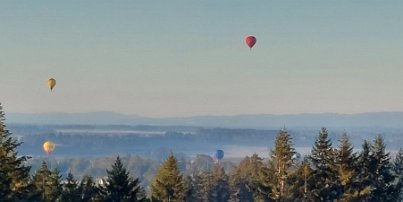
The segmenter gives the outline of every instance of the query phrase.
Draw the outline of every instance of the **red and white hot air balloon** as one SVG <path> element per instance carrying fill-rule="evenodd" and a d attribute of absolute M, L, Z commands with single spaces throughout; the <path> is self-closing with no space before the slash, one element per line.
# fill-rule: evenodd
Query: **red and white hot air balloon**
<path fill-rule="evenodd" d="M 251 35 L 249 35 L 245 37 L 245 42 L 248 46 L 250 49 L 256 44 L 256 37 Z"/>

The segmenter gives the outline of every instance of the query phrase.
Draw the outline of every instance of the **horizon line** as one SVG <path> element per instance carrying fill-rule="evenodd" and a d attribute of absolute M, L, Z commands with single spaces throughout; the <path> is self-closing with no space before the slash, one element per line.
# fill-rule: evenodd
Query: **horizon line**
<path fill-rule="evenodd" d="M 71 115 L 82 114 L 101 113 L 105 113 L 116 114 L 126 116 L 136 116 L 142 118 L 152 118 L 156 119 L 175 118 L 187 118 L 210 117 L 226 117 L 249 116 L 268 116 L 266 115 L 275 116 L 287 116 L 310 115 L 322 115 L 326 114 L 345 115 L 359 115 L 364 114 L 387 113 L 403 113 L 403 111 L 373 111 L 363 112 L 351 113 L 329 112 L 312 112 L 290 113 L 279 114 L 271 113 L 255 113 L 246 114 L 248 113 L 240 114 L 230 114 L 224 115 L 226 114 L 219 115 L 221 114 L 201 115 L 178 116 L 158 116 L 160 117 L 152 116 L 145 116 L 132 113 L 126 113 L 111 111 L 94 111 L 72 112 L 60 112 L 62 111 L 56 112 L 5 112 L 3 108 L 6 115 L 11 113 L 12 114 L 36 115 L 41 115 L 64 114 Z"/>

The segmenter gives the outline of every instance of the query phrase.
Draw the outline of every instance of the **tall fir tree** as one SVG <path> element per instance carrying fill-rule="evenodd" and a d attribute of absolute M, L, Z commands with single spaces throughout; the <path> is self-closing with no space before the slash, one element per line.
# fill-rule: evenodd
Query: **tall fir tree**
<path fill-rule="evenodd" d="M 81 201 L 81 194 L 78 186 L 78 182 L 74 179 L 73 173 L 69 172 L 65 182 L 62 186 L 63 190 L 61 196 L 61 202 L 74 202 Z"/>
<path fill-rule="evenodd" d="M 307 159 L 306 158 L 295 168 L 297 169 L 292 172 L 291 172 L 290 176 L 287 180 L 290 185 L 290 190 L 289 194 L 287 198 L 290 202 L 291 201 L 298 199 L 300 201 L 310 201 L 308 198 L 309 193 L 309 189 L 310 187 L 314 187 L 315 182 L 311 176 L 312 170 Z"/>
<path fill-rule="evenodd" d="M 263 159 L 256 154 L 254 154 L 250 157 L 245 157 L 233 171 L 230 178 L 231 192 L 232 192 L 231 197 L 231 201 L 247 202 L 248 201 L 259 201 L 260 197 L 258 192 L 259 178 L 259 174 L 263 166 Z"/>
<path fill-rule="evenodd" d="M 185 187 L 185 183 L 184 179 L 179 170 L 177 161 L 173 154 L 170 154 L 165 162 L 161 166 L 154 179 L 151 185 L 151 197 L 152 201 L 171 202 L 179 202 L 185 201 L 186 192 L 187 188 Z"/>
<path fill-rule="evenodd" d="M 353 178 L 353 183 L 356 185 L 354 189 L 355 189 L 352 197 L 352 201 L 368 201 L 371 191 L 371 181 L 370 177 L 371 173 L 371 167 L 370 157 L 371 153 L 370 152 L 371 144 L 366 140 L 365 139 L 362 145 L 362 149 L 358 156 L 358 159 L 355 167 L 354 170 L 356 174 Z"/>
<path fill-rule="evenodd" d="M 102 201 L 109 202 L 138 202 L 145 201 L 145 193 L 143 189 L 140 185 L 140 182 L 138 178 L 132 179 L 134 178 L 130 177 L 128 171 L 125 169 L 119 156 L 118 155 L 115 162 L 112 166 L 112 170 L 107 170 L 107 178 L 102 185 L 99 186 L 100 193 Z"/>
<path fill-rule="evenodd" d="M 51 202 L 55 201 L 60 200 L 61 195 L 62 191 L 61 180 L 61 176 L 59 172 L 56 168 L 52 171 L 50 171 L 45 161 L 43 161 L 41 166 L 36 172 L 33 177 L 34 183 L 36 187 L 41 193 L 42 197 L 42 201 L 47 202 Z"/>
<path fill-rule="evenodd" d="M 393 185 L 395 178 L 392 171 L 392 165 L 390 161 L 390 153 L 385 151 L 386 147 L 384 141 L 382 137 L 378 136 L 373 142 L 372 146 L 370 148 L 370 171 L 371 189 L 371 193 L 369 199 L 371 201 L 392 201 L 393 199 L 394 186 Z"/>
<path fill-rule="evenodd" d="M 277 181 L 275 165 L 274 161 L 271 159 L 269 159 L 268 163 L 261 167 L 259 174 L 257 189 L 258 197 L 259 201 L 274 201 L 273 197 L 274 198 L 276 197 L 275 192 L 276 191 L 273 191 L 274 187 L 277 185 Z"/>
<path fill-rule="evenodd" d="M 207 195 L 208 201 L 215 202 L 226 202 L 229 200 L 230 196 L 230 188 L 228 180 L 228 176 L 226 174 L 224 169 L 220 164 L 216 164 L 213 169 L 212 173 L 208 176 L 210 183 L 209 187 L 207 189 Z"/>
<path fill-rule="evenodd" d="M 401 147 L 395 157 L 393 164 L 393 168 L 395 175 L 395 180 L 394 184 L 395 188 L 395 191 L 393 195 L 397 202 L 398 201 L 403 201 L 403 150 Z"/>
<path fill-rule="evenodd" d="M 211 175 L 210 171 L 204 170 L 206 171 L 200 171 L 197 173 L 193 174 L 193 184 L 192 184 L 194 187 L 194 197 L 196 200 L 194 201 L 208 201 L 208 191 L 212 185 L 212 181 L 210 177 Z M 187 199 L 187 201 L 190 201 L 190 199 Z"/>
<path fill-rule="evenodd" d="M 356 175 L 355 170 L 355 165 L 357 161 L 357 155 L 353 151 L 353 147 L 349 141 L 349 139 L 346 133 L 343 133 L 339 142 L 340 142 L 338 148 L 336 152 L 336 167 L 338 175 L 337 176 L 338 181 L 337 182 L 343 194 L 341 197 L 343 201 L 351 201 L 354 197 L 355 187 L 353 179 Z"/>
<path fill-rule="evenodd" d="M 29 156 L 19 156 L 17 149 L 22 143 L 13 138 L 11 133 L 7 130 L 4 122 L 5 120 L 5 116 L 0 102 L 0 201 L 34 201 L 39 200 L 39 196 L 37 191 L 35 191 L 35 187 L 30 182 L 30 177 L 29 172 L 31 167 L 26 165 L 27 160 Z"/>
<path fill-rule="evenodd" d="M 275 200 L 279 200 L 281 201 L 285 199 L 288 194 L 286 193 L 287 185 L 286 183 L 290 170 L 294 164 L 293 156 L 296 154 L 295 149 L 293 146 L 292 138 L 288 132 L 284 129 L 282 129 L 277 136 L 275 141 L 274 150 L 272 150 L 271 157 L 274 163 L 275 169 L 275 178 L 276 183 L 272 190 L 272 198 Z"/>
<path fill-rule="evenodd" d="M 195 175 L 193 174 L 189 176 L 186 176 L 185 181 L 186 192 L 186 196 L 185 197 L 187 202 L 190 202 L 197 201 L 197 188 L 198 188 L 196 183 L 199 183 L 196 180 Z"/>
<path fill-rule="evenodd" d="M 222 166 L 216 163 L 212 171 L 206 171 L 198 173 L 195 178 L 197 180 L 195 181 L 197 192 L 195 201 L 209 201 L 216 202 L 229 201 L 230 197 L 231 191 L 229 183 L 228 178 Z"/>
<path fill-rule="evenodd" d="M 326 128 L 322 128 L 318 136 L 315 141 L 311 154 L 309 158 L 313 167 L 312 177 L 314 178 L 315 182 L 314 187 L 310 187 L 309 198 L 315 201 L 331 201 L 337 199 L 341 193 L 338 189 L 337 182 L 337 172 L 335 164 L 335 152 L 332 146 L 331 140 L 328 136 L 328 132 Z"/>
<path fill-rule="evenodd" d="M 78 187 L 80 194 L 80 201 L 82 202 L 86 202 L 95 201 L 95 200 L 98 195 L 98 189 L 93 179 L 90 175 L 85 175 L 82 179 Z"/>

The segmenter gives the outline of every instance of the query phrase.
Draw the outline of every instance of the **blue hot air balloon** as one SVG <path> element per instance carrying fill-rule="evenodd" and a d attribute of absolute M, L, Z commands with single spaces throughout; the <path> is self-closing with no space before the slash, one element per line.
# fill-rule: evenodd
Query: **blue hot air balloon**
<path fill-rule="evenodd" d="M 222 158 L 223 160 L 224 155 L 224 151 L 222 150 L 216 150 L 215 154 L 214 155 L 215 159 L 219 160 L 219 162 Z"/>

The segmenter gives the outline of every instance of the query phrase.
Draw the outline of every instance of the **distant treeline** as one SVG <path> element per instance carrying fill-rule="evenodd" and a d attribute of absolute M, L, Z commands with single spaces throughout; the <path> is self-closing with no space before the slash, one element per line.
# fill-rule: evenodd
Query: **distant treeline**
<path fill-rule="evenodd" d="M 364 141 L 359 152 L 354 152 L 353 147 L 350 143 L 347 134 L 343 134 L 334 146 L 326 129 L 322 128 L 314 140 L 311 153 L 301 159 L 296 153 L 292 137 L 286 130 L 278 131 L 268 159 L 263 159 L 257 155 L 247 156 L 238 163 L 231 166 L 222 162 L 216 161 L 208 156 L 200 155 L 189 163 L 182 161 L 182 157 L 171 154 L 160 164 L 136 157 L 113 158 L 112 162 L 95 162 L 99 165 L 103 163 L 106 170 L 105 176 L 99 181 L 90 175 L 86 175 L 77 178 L 70 172 L 63 178 L 59 169 L 60 162 L 53 163 L 51 159 L 45 159 L 33 172 L 29 162 L 33 161 L 27 156 L 18 155 L 18 149 L 21 143 L 4 127 L 4 115 L 0 107 L 0 201 L 165 201 L 302 201 L 403 201 L 403 149 L 392 157 L 386 150 L 384 139 L 379 136 L 371 141 Z M 150 182 L 146 187 L 142 181 L 146 178 L 137 176 L 140 173 L 148 173 Z M 139 162 L 144 161 L 135 173 L 129 172 L 128 168 Z M 79 161 L 77 165 L 71 165 L 72 170 L 80 166 Z"/>
<path fill-rule="evenodd" d="M 43 143 L 49 139 L 57 145 L 53 157 L 95 157 L 108 156 L 120 154 L 124 156 L 134 154 L 138 155 L 144 158 L 150 158 L 154 160 L 155 153 L 162 149 L 168 149 L 176 153 L 183 153 L 189 156 L 194 156 L 197 154 L 211 154 L 217 149 L 227 149 L 239 147 L 262 147 L 267 148 L 273 146 L 278 130 L 237 129 L 217 128 L 190 127 L 182 126 L 154 126 L 140 125 L 136 126 L 118 125 L 37 125 L 13 124 L 8 127 L 19 141 L 24 142 L 19 148 L 19 153 L 25 155 L 36 157 L 40 157 L 44 155 L 42 148 Z M 397 129 L 375 128 L 359 128 L 348 130 L 350 141 L 353 145 L 357 146 L 361 145 L 363 139 L 374 139 L 378 134 L 382 134 L 388 146 L 388 150 L 396 151 L 400 148 L 403 141 L 403 130 Z M 317 134 L 318 128 L 306 129 L 302 128 L 288 130 L 293 136 L 293 141 L 297 148 L 298 152 L 303 153 L 309 152 L 313 140 Z M 329 135 L 333 140 L 339 139 L 344 129 L 336 128 L 331 128 Z M 238 151 L 237 157 L 254 154 L 253 153 L 243 154 Z"/>
<path fill-rule="evenodd" d="M 213 152 L 222 145 L 265 146 L 272 143 L 277 132 L 273 130 L 237 129 L 224 129 L 220 128 L 208 129 L 199 127 L 163 126 L 93 126 L 68 125 L 57 126 L 13 125 L 11 128 L 15 136 L 20 141 L 25 143 L 19 149 L 20 153 L 36 157 L 43 156 L 42 144 L 49 139 L 57 145 L 53 156 L 109 156 L 112 154 L 136 154 L 145 157 L 150 157 L 159 150 L 166 148 L 192 155 L 199 153 Z"/>

